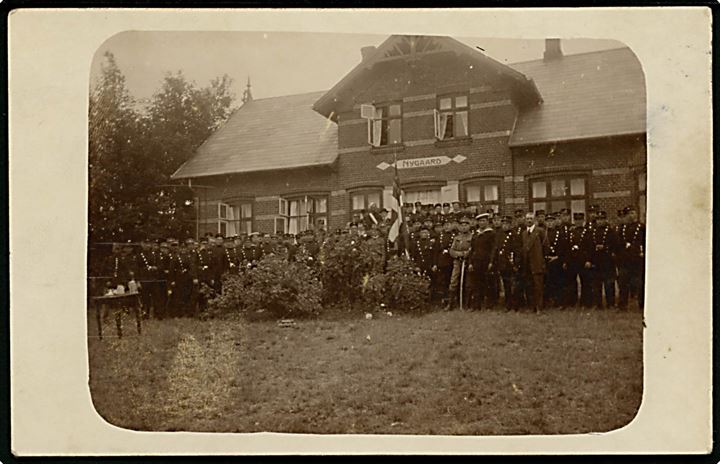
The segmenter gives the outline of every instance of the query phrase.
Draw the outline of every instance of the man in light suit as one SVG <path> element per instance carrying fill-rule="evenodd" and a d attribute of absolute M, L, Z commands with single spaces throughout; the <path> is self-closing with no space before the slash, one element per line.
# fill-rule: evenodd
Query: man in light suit
<path fill-rule="evenodd" d="M 528 305 L 538 312 L 543 308 L 544 291 L 544 274 L 546 269 L 545 258 L 547 243 L 547 234 L 545 229 L 539 225 L 538 218 L 544 215 L 544 211 L 538 210 L 535 214 L 527 213 L 525 218 L 527 227 L 521 234 L 523 249 L 522 271 L 524 275 L 526 283 L 525 287 L 529 298 Z"/>

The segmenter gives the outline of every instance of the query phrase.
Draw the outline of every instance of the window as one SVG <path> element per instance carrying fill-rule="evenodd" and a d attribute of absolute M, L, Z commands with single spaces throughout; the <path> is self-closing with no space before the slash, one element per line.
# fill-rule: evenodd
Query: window
<path fill-rule="evenodd" d="M 327 223 L 327 197 L 321 196 L 305 196 L 286 199 L 282 199 L 279 203 L 279 219 L 283 221 L 276 220 L 275 225 L 276 233 L 280 233 L 279 227 L 282 226 L 282 232 L 294 234 L 310 229 L 316 230 L 320 228 L 325 228 Z"/>
<path fill-rule="evenodd" d="M 646 179 L 647 175 L 645 171 L 638 174 L 638 213 L 640 222 L 645 223 L 646 219 Z"/>
<path fill-rule="evenodd" d="M 551 213 L 559 212 L 562 208 L 569 208 L 573 214 L 579 212 L 585 213 L 587 204 L 587 199 L 586 178 L 577 176 L 556 176 L 556 177 L 532 180 L 530 184 L 531 207 L 533 211 L 542 210 Z"/>
<path fill-rule="evenodd" d="M 359 212 L 363 209 L 369 209 L 373 203 L 378 209 L 382 208 L 382 190 L 378 190 L 374 191 L 355 192 L 351 194 L 351 211 L 355 213 Z"/>
<path fill-rule="evenodd" d="M 482 206 L 483 210 L 490 209 L 497 213 L 499 212 L 500 204 L 500 182 L 497 180 L 488 180 L 476 182 L 468 183 L 464 185 L 465 201 L 472 203 L 479 202 Z"/>
<path fill-rule="evenodd" d="M 467 95 L 459 95 L 457 96 L 446 96 L 438 98 L 438 108 L 435 112 L 435 137 L 439 140 L 444 140 L 454 138 L 468 137 L 468 99 Z"/>
<path fill-rule="evenodd" d="M 393 103 L 379 106 L 363 105 L 363 116 L 368 118 L 368 143 L 373 146 L 377 147 L 398 144 L 402 143 L 402 108 L 400 103 Z"/>
<path fill-rule="evenodd" d="M 244 202 L 234 204 L 218 203 L 218 232 L 226 237 L 231 236 L 238 235 L 242 233 L 248 234 L 252 232 L 252 202 Z"/>
<path fill-rule="evenodd" d="M 435 188 L 433 189 L 427 189 L 407 191 L 403 193 L 403 201 L 414 204 L 414 203 L 419 202 L 423 204 L 435 204 L 441 202 L 441 192 L 440 188 Z"/>

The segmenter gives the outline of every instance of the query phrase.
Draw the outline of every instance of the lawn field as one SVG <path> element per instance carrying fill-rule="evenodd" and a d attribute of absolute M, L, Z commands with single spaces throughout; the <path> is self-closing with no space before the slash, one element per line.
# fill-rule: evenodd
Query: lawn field
<path fill-rule="evenodd" d="M 140 337 L 128 326 L 126 338 L 96 339 L 94 320 L 89 323 L 90 388 L 96 409 L 111 424 L 135 430 L 171 431 L 342 433 L 471 435 L 528 434 L 557 434 L 610 431 L 631 422 L 642 398 L 642 316 L 640 312 L 549 310 L 543 314 L 490 311 L 474 312 L 433 312 L 417 316 L 375 314 L 373 318 L 341 318 L 298 322 L 297 328 L 282 328 L 273 322 L 179 319 L 147 322 Z M 105 334 L 115 334 L 108 319 Z"/>

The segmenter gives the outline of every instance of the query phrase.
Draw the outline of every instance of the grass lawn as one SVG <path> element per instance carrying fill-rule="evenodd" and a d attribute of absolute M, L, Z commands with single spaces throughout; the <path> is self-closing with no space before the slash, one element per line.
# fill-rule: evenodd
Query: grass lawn
<path fill-rule="evenodd" d="M 413 316 L 376 314 L 373 319 L 298 321 L 298 328 L 280 328 L 273 322 L 179 319 L 147 322 L 142 336 L 137 336 L 128 319 L 125 339 L 89 337 L 90 387 L 96 410 L 111 424 L 136 430 L 181 431 L 421 434 L 553 434 L 609 431 L 627 424 L 635 415 L 642 397 L 642 317 L 640 312 L 550 310 L 542 314 L 496 311 L 435 313 Z M 95 335 L 94 320 L 89 321 L 89 334 Z M 115 335 L 108 320 L 105 334 Z"/>

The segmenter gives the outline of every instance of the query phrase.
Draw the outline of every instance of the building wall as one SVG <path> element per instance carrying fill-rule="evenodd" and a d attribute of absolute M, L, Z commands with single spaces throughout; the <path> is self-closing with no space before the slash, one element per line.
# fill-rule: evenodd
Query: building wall
<path fill-rule="evenodd" d="M 532 210 L 531 187 L 533 181 L 561 176 L 580 176 L 586 179 L 586 206 L 597 203 L 611 215 L 628 204 L 637 205 L 645 195 L 638 189 L 638 175 L 646 170 L 645 136 L 624 136 L 575 142 L 549 144 L 511 149 L 508 144 L 518 112 L 510 90 L 500 81 L 477 70 L 471 72 L 461 60 L 441 56 L 435 63 L 420 63 L 415 69 L 397 63 L 380 66 L 370 75 L 366 86 L 359 86 L 352 98 L 338 104 L 338 158 L 331 167 L 295 169 L 198 179 L 196 183 L 213 186 L 207 193 L 211 209 L 220 201 L 228 203 L 248 201 L 253 203 L 253 231 L 273 233 L 280 198 L 318 194 L 328 199 L 328 229 L 342 228 L 352 218 L 352 195 L 364 192 L 382 192 L 381 206 L 387 207 L 394 176 L 393 161 L 446 156 L 450 161 L 442 165 L 399 169 L 399 178 L 405 190 L 446 187 L 442 201 L 465 200 L 465 187 L 471 183 L 495 182 L 499 188 L 498 206 L 501 213 L 510 214 L 517 208 Z M 402 144 L 396 146 L 372 147 L 368 144 L 368 122 L 360 116 L 361 103 L 402 102 Z M 434 136 L 434 113 L 439 97 L 448 94 L 468 95 L 469 138 L 439 141 Z M 212 223 L 207 229 L 218 226 L 211 210 L 205 218 Z"/>
<path fill-rule="evenodd" d="M 587 195 L 589 204 L 596 204 L 611 217 L 615 216 L 617 210 L 629 205 L 640 207 L 641 193 L 638 183 L 639 175 L 646 173 L 646 140 L 644 135 L 630 135 L 582 141 L 540 145 L 513 149 L 514 168 L 513 197 L 506 198 L 506 203 L 530 210 L 531 184 L 533 180 L 555 176 L 574 175 L 587 177 Z"/>

